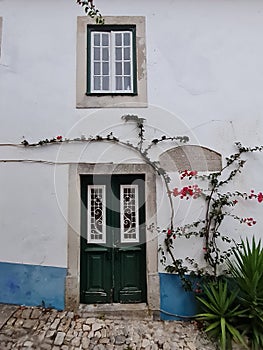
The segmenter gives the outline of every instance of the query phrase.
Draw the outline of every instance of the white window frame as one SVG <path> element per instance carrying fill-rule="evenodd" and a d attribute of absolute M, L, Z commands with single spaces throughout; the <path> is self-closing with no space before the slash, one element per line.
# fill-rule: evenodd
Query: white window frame
<path fill-rule="evenodd" d="M 121 237 L 121 243 L 138 243 L 139 241 L 139 208 L 138 193 L 139 195 L 138 189 L 138 185 L 121 185 L 120 188 L 120 217 Z M 124 203 L 123 199 L 124 189 L 127 189 L 125 188 L 130 188 L 135 190 L 135 222 L 136 224 L 135 229 L 136 237 L 134 238 L 125 238 L 124 235 L 126 233 L 124 229 Z"/>
<path fill-rule="evenodd" d="M 87 242 L 97 244 L 95 243 L 101 244 L 105 244 L 106 242 L 106 186 L 104 185 L 88 185 L 87 198 Z M 102 239 L 92 239 L 91 236 L 92 232 L 91 231 L 91 225 L 92 221 L 91 214 L 91 190 L 93 189 L 102 189 L 102 217 Z"/>
<path fill-rule="evenodd" d="M 91 31 L 90 44 L 90 61 L 87 63 L 90 65 L 89 69 L 90 73 L 90 77 L 88 77 L 90 84 L 90 93 L 106 94 L 104 93 L 117 94 L 126 93 L 131 94 L 135 93 L 134 84 L 134 49 L 133 39 L 134 31 L 130 30 L 116 30 L 112 29 L 112 30 L 105 31 L 101 30 L 102 31 L 93 30 Z M 94 54 L 94 34 L 105 34 L 109 34 L 109 61 L 108 59 L 109 67 L 109 89 L 95 89 L 94 84 L 94 79 L 95 75 L 94 70 L 94 65 L 95 61 Z M 123 74 L 119 75 L 116 74 L 115 65 L 117 62 L 115 51 L 116 47 L 115 42 L 115 35 L 118 34 L 127 34 L 127 32 L 130 36 L 130 45 L 126 47 L 130 47 L 130 60 L 125 60 L 122 56 L 122 60 L 118 60 L 119 63 L 122 63 L 122 72 Z M 122 79 L 126 76 L 130 78 L 131 85 L 129 89 L 117 89 L 116 82 L 116 77 L 121 77 Z M 130 63 L 130 75 L 124 74 L 124 66 L 127 61 Z M 100 53 L 102 52 L 103 46 L 95 46 L 100 48 Z M 104 64 L 101 56 L 99 63 Z M 124 45 L 120 46 L 123 52 L 125 47 Z M 103 77 L 103 73 L 99 76 Z"/>

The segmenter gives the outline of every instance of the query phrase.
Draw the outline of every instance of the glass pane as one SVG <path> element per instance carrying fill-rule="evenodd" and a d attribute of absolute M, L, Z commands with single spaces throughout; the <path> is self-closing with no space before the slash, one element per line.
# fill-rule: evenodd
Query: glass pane
<path fill-rule="evenodd" d="M 130 33 L 124 33 L 124 45 L 126 46 L 130 46 Z"/>
<path fill-rule="evenodd" d="M 107 63 L 104 62 L 102 65 L 102 74 L 105 75 L 109 75 L 109 63 L 105 62 Z"/>
<path fill-rule="evenodd" d="M 108 92 L 109 88 L 109 77 L 103 77 L 102 80 L 103 78 L 102 83 L 102 88 L 103 90 L 107 90 Z"/>
<path fill-rule="evenodd" d="M 124 60 L 130 60 L 130 48 L 128 47 L 126 48 L 124 48 Z"/>
<path fill-rule="evenodd" d="M 130 91 L 131 89 L 131 78 L 129 77 L 124 77 L 124 90 L 126 90 Z"/>
<path fill-rule="evenodd" d="M 122 90 L 123 89 L 122 86 L 122 78 L 120 77 L 116 77 L 116 90 Z"/>
<path fill-rule="evenodd" d="M 116 60 L 122 60 L 122 49 L 120 48 L 116 48 L 115 50 Z"/>
<path fill-rule="evenodd" d="M 122 75 L 122 64 L 120 61 L 118 64 L 118 61 L 115 65 L 116 75 Z"/>
<path fill-rule="evenodd" d="M 102 34 L 102 46 L 108 46 L 109 44 L 109 34 Z"/>
<path fill-rule="evenodd" d="M 96 60 L 100 60 L 100 49 L 98 48 L 94 48 L 94 59 Z"/>
<path fill-rule="evenodd" d="M 125 62 L 124 65 L 124 74 L 126 75 L 130 75 L 131 74 L 130 63 L 131 62 Z"/>
<path fill-rule="evenodd" d="M 100 90 L 100 77 L 94 77 L 94 90 Z"/>
<path fill-rule="evenodd" d="M 116 33 L 115 36 L 115 45 L 118 46 L 122 46 L 122 34 L 120 33 Z"/>
<path fill-rule="evenodd" d="M 94 34 L 94 46 L 100 46 L 100 34 L 98 33 L 96 34 Z"/>
<path fill-rule="evenodd" d="M 88 186 L 88 222 L 87 226 L 88 232 L 88 242 L 94 242 L 105 243 L 106 239 L 106 227 L 105 223 L 106 223 L 105 200 L 105 186 Z"/>
<path fill-rule="evenodd" d="M 100 68 L 101 64 L 99 62 L 95 62 L 94 65 L 94 75 L 100 75 Z"/>
<path fill-rule="evenodd" d="M 109 61 L 109 49 L 107 48 L 103 48 L 102 51 L 102 59 L 105 61 Z"/>

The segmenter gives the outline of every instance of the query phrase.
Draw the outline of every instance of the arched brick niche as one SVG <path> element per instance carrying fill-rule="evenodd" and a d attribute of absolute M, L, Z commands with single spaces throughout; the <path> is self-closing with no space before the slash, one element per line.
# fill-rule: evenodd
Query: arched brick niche
<path fill-rule="evenodd" d="M 202 171 L 220 171 L 222 168 L 222 159 L 221 154 L 205 147 L 194 145 L 185 145 L 183 146 L 175 147 L 168 150 L 162 153 L 159 157 L 161 167 L 170 172 L 177 171 L 191 170 Z"/>

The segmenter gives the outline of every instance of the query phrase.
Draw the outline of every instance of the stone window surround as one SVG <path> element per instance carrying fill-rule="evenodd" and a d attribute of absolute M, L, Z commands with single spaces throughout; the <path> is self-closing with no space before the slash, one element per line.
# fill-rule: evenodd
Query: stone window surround
<path fill-rule="evenodd" d="M 156 201 L 155 178 L 155 174 L 151 166 L 144 164 L 114 164 L 110 163 L 100 164 L 84 164 L 70 165 L 69 170 L 69 192 L 68 215 L 68 257 L 67 266 L 68 268 L 65 286 L 65 308 L 68 310 L 78 310 L 80 302 L 79 296 L 80 292 L 80 224 L 81 216 L 80 212 L 81 208 L 80 193 L 80 175 L 86 175 L 93 174 L 96 168 L 96 174 L 145 174 L 146 212 L 146 228 L 152 224 L 156 224 Z M 146 230 L 146 270 L 147 292 L 147 304 L 150 312 L 157 317 L 159 316 L 160 302 L 158 264 L 158 237 L 153 235 L 150 230 Z M 73 228 L 78 228 L 77 233 Z"/>
<path fill-rule="evenodd" d="M 145 17 L 141 16 L 104 16 L 105 24 L 108 25 L 136 25 L 136 43 L 137 65 L 137 87 L 138 95 L 113 95 L 109 94 L 105 95 L 86 95 L 87 83 L 87 24 L 94 25 L 94 20 L 87 16 L 79 16 L 77 19 L 77 55 L 76 98 L 76 108 L 113 108 L 128 107 L 137 108 L 147 107 L 147 90 L 146 67 L 146 55 L 145 32 Z"/>

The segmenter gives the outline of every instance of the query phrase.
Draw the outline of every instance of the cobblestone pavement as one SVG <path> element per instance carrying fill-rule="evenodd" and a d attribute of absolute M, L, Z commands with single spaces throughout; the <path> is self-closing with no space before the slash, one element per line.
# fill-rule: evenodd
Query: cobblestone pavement
<path fill-rule="evenodd" d="M 64 350 L 89 349 L 98 350 L 137 350 L 141 349 L 152 350 L 156 350 L 160 349 L 167 350 L 215 350 L 215 346 L 211 342 L 207 340 L 206 336 L 197 329 L 195 323 L 174 321 L 174 322 L 165 321 L 133 320 L 100 319 L 91 317 L 87 318 L 80 317 L 72 312 L 62 311 L 58 311 L 51 309 L 24 307 L 17 307 L 13 312 L 0 329 L 0 350 L 17 349 Z"/>

